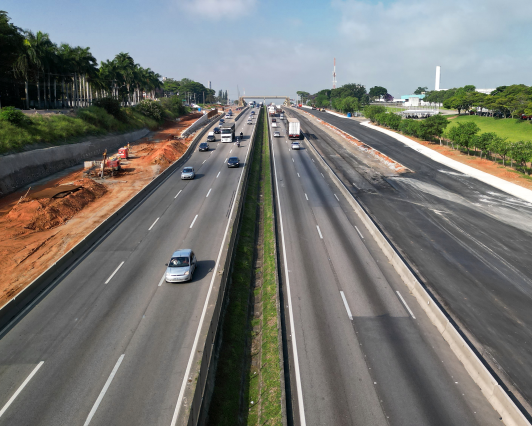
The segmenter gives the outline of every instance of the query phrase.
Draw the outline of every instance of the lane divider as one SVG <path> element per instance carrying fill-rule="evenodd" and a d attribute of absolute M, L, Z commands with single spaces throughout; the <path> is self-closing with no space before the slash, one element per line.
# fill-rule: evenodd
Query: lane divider
<path fill-rule="evenodd" d="M 182 191 L 183 190 L 179 190 L 179 192 L 175 195 L 174 199 L 177 198 Z"/>
<path fill-rule="evenodd" d="M 343 291 L 340 291 L 341 296 L 345 307 L 349 318 L 351 320 L 353 320 L 353 317 L 347 301 Z"/>
<path fill-rule="evenodd" d="M 190 228 L 192 228 L 198 216 L 198 213 L 193 220 L 190 226 Z"/>
<path fill-rule="evenodd" d="M 413 319 L 417 319 L 416 318 L 409 307 L 406 302 L 402 296 L 399 291 L 396 291 L 396 292 L 406 308 L 409 313 L 412 317 Z"/>
<path fill-rule="evenodd" d="M 355 228 L 358 233 L 363 240 L 364 238 L 362 234 L 356 225 L 355 224 Z"/>
<path fill-rule="evenodd" d="M 109 277 L 105 282 L 105 284 L 108 284 L 110 281 L 118 271 L 124 263 L 124 261 L 123 260 L 120 264 L 115 270 Z"/>
<path fill-rule="evenodd" d="M 155 225 L 158 221 L 159 220 L 159 216 L 150 227 L 148 230 L 151 231 L 151 230 Z"/>
<path fill-rule="evenodd" d="M 318 232 L 321 239 L 323 239 L 323 237 L 320 229 L 318 225 L 316 225 L 317 229 Z"/>
<path fill-rule="evenodd" d="M 30 374 L 21 385 L 4 406 L 0 412 L 0 419 L 2 416 L 9 407 L 33 377 L 44 363 L 44 361 L 41 361 L 32 371 Z"/>

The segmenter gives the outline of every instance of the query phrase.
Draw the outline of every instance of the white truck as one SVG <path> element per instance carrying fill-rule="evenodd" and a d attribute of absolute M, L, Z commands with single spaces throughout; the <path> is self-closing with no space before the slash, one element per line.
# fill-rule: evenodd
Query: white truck
<path fill-rule="evenodd" d="M 287 120 L 288 122 L 288 133 L 289 139 L 294 139 L 299 140 L 301 131 L 300 127 L 300 123 L 297 119 L 289 117 Z"/>
<path fill-rule="evenodd" d="M 268 108 L 268 112 L 269 116 L 275 116 L 275 106 L 269 106 Z"/>

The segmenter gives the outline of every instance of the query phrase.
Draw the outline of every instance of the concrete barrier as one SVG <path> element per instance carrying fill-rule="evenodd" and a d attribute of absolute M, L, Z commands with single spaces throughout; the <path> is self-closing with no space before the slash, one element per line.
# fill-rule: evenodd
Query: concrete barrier
<path fill-rule="evenodd" d="M 403 281 L 442 336 L 446 340 L 453 352 L 462 363 L 471 377 L 480 388 L 482 392 L 493 407 L 500 415 L 504 424 L 508 426 L 530 426 L 530 423 L 525 416 L 503 388 L 499 380 L 483 360 L 479 356 L 470 342 L 466 340 L 452 319 L 432 296 L 408 266 L 405 261 L 377 224 L 371 217 L 364 207 L 351 193 L 317 150 L 307 137 L 305 139 L 308 146 L 314 154 L 318 161 L 326 171 L 364 224 Z"/>
<path fill-rule="evenodd" d="M 51 175 L 66 168 L 79 164 L 86 160 L 102 154 L 105 149 L 113 150 L 144 137 L 149 133 L 149 129 L 141 129 L 133 132 L 93 139 L 85 142 L 64 145 L 7 155 L 0 157 L 0 195 L 6 195 L 30 183 Z"/>
<path fill-rule="evenodd" d="M 182 132 L 181 136 L 186 137 L 191 134 L 195 131 L 200 127 L 204 125 L 205 123 L 209 121 L 208 114 L 205 113 L 204 115 L 197 120 L 190 126 Z"/>
<path fill-rule="evenodd" d="M 29 305 L 37 299 L 60 278 L 85 257 L 95 247 L 108 236 L 111 231 L 117 226 L 135 209 L 142 203 L 180 167 L 186 162 L 195 148 L 198 142 L 208 129 L 208 126 L 196 136 L 181 158 L 174 163 L 142 189 L 120 208 L 106 219 L 71 250 L 59 259 L 11 300 L 0 309 L 0 331 L 7 326 Z M 209 124 L 218 119 L 216 116 Z"/>

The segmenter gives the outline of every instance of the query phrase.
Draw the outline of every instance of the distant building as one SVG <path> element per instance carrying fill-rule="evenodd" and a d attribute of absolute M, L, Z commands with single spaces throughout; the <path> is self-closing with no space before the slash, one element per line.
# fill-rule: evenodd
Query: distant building
<path fill-rule="evenodd" d="M 489 95 L 490 93 L 497 89 L 475 89 L 475 91 L 481 93 Z"/>
<path fill-rule="evenodd" d="M 403 101 L 405 106 L 417 106 L 421 105 L 422 98 L 423 100 L 425 96 L 424 94 L 419 95 L 413 94 L 411 95 L 405 95 L 401 96 L 401 100 Z"/>

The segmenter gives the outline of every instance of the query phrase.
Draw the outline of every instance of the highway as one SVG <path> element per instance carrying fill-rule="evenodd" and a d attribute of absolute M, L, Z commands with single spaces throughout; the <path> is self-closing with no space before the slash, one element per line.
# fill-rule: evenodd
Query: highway
<path fill-rule="evenodd" d="M 521 394 L 525 399 L 524 404 L 532 402 L 532 290 L 532 205 L 475 179 L 435 162 L 391 137 L 363 126 L 359 122 L 312 110 L 308 112 L 352 135 L 407 167 L 414 172 L 398 176 L 369 175 L 366 171 L 367 167 L 357 156 L 356 150 L 347 149 L 334 141 L 301 113 L 291 110 L 301 118 L 303 127 L 315 144 L 351 191 L 367 208 L 414 268 L 468 335 L 483 356 L 516 394 Z"/>
<path fill-rule="evenodd" d="M 275 185 L 277 189 L 277 208 L 282 275 L 290 359 L 291 388 L 296 424 L 314 425 L 500 425 L 499 417 L 467 374 L 405 286 L 349 205 L 317 163 L 304 140 L 300 151 L 293 151 L 287 138 L 285 123 L 276 118 L 282 136 L 272 138 Z"/>
<path fill-rule="evenodd" d="M 183 401 L 180 397 L 187 381 L 186 375 L 209 289 L 213 281 L 214 270 L 225 236 L 237 186 L 244 168 L 228 169 L 225 163 L 229 156 L 238 156 L 245 165 L 253 126 L 245 125 L 249 113 L 245 112 L 237 123 L 237 133 L 243 131 L 245 135 L 242 147 L 230 143 L 210 142 L 211 152 L 194 152 L 185 165 L 195 167 L 196 178 L 187 182 L 180 179 L 180 168 L 163 183 L 110 234 L 13 325 L 0 336 L 0 425 L 115 425 L 173 425 Z M 193 248 L 199 262 L 191 283 L 167 284 L 162 278 L 171 254 L 178 248 Z"/>

